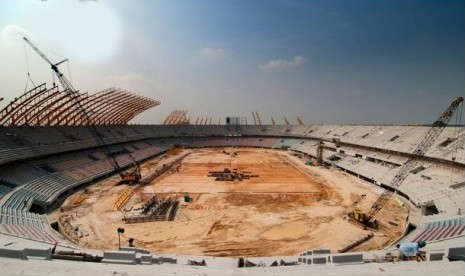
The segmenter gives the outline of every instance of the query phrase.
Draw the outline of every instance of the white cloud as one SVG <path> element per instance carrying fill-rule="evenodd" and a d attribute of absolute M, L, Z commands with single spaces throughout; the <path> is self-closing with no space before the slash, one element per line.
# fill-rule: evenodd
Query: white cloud
<path fill-rule="evenodd" d="M 23 39 L 21 38 L 25 36 L 29 37 L 30 35 L 30 33 L 26 30 L 14 24 L 8 24 L 1 30 L 0 35 L 2 38 L 9 39 Z"/>
<path fill-rule="evenodd" d="M 259 68 L 263 70 L 267 70 L 280 69 L 297 67 L 304 64 L 307 61 L 305 57 L 301 56 L 296 56 L 289 60 L 283 59 L 279 59 L 269 60 L 267 63 L 259 65 Z"/>
<path fill-rule="evenodd" d="M 203 48 L 201 52 L 202 52 L 202 54 L 208 57 L 217 57 L 224 56 L 225 54 L 225 50 L 221 48 L 213 48 L 205 47 L 207 48 Z"/>
<path fill-rule="evenodd" d="M 140 74 L 134 73 L 130 73 L 123 75 L 110 75 L 103 78 L 103 81 L 107 87 L 115 87 L 125 89 L 127 89 L 131 91 L 135 89 L 141 89 L 154 86 L 153 80 L 147 78 Z"/>

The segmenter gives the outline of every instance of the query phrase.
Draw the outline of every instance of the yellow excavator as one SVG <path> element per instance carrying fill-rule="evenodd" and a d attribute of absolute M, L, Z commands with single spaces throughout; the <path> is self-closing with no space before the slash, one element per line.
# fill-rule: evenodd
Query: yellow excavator
<path fill-rule="evenodd" d="M 389 186 L 396 191 L 409 175 L 411 171 L 419 166 L 419 159 L 424 156 L 434 143 L 448 124 L 449 121 L 457 108 L 464 101 L 463 97 L 457 97 L 450 105 L 432 125 L 415 149 L 412 153 L 412 155 L 400 168 L 398 172 L 394 177 Z M 376 214 L 385 206 L 390 199 L 393 193 L 392 191 L 386 189 L 377 199 L 371 207 L 368 213 L 361 212 L 360 210 L 356 209 L 349 213 L 348 217 L 361 224 L 364 226 L 376 229 L 378 228 L 378 222 L 375 218 Z"/>
<path fill-rule="evenodd" d="M 141 177 L 140 167 L 134 159 L 133 160 L 133 167 L 125 171 L 120 173 L 121 181 L 120 179 L 119 184 L 136 184 L 140 183 Z M 128 155 L 132 157 L 130 153 Z"/>
<path fill-rule="evenodd" d="M 375 219 L 373 219 L 367 214 L 358 209 L 355 209 L 347 215 L 355 221 L 363 225 L 364 226 L 375 229 L 378 229 L 378 221 Z"/>
<path fill-rule="evenodd" d="M 128 171 L 121 173 L 121 179 L 119 183 L 123 184 L 126 183 L 131 184 L 135 184 L 139 183 L 141 179 L 140 168 L 137 166 L 132 168 Z"/>

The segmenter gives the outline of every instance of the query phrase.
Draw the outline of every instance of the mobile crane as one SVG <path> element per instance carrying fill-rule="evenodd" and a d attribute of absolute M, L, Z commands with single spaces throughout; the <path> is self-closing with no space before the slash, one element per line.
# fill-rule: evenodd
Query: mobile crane
<path fill-rule="evenodd" d="M 103 136 L 99 132 L 94 124 L 90 120 L 86 110 L 81 104 L 79 99 L 80 95 L 70 82 L 59 69 L 57 66 L 69 60 L 65 59 L 57 63 L 54 63 L 26 37 L 22 38 L 33 50 L 49 64 L 59 80 L 63 89 L 79 108 L 79 111 L 87 122 L 92 134 L 96 140 L 98 146 L 102 146 L 110 164 L 114 169 L 120 175 L 121 179 L 118 183 L 138 184 L 141 179 L 140 167 L 132 155 L 128 153 L 133 165 L 129 170 L 125 171 L 120 167 L 115 157 L 110 152 L 104 141 Z"/>
<path fill-rule="evenodd" d="M 463 97 L 457 97 L 432 125 L 415 149 L 412 153 L 413 154 L 400 168 L 398 172 L 394 177 L 389 186 L 393 188 L 395 192 L 399 186 L 403 183 L 413 169 L 419 166 L 419 158 L 425 155 L 440 135 L 448 123 L 457 108 L 463 101 Z M 377 199 L 373 204 L 367 214 L 355 209 L 347 215 L 357 222 L 365 226 L 372 228 L 378 228 L 378 221 L 374 218 L 379 212 L 388 202 L 394 192 L 387 190 L 385 190 Z"/>

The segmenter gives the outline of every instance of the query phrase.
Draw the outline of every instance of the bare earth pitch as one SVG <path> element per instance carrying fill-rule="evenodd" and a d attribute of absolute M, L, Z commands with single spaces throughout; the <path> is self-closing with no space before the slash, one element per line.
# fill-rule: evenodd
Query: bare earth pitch
<path fill-rule="evenodd" d="M 183 150 L 162 156 L 145 163 L 142 168 L 143 175 L 147 175 L 156 168 L 186 153 L 191 153 L 182 160 L 179 169 L 169 171 L 149 184 L 136 190 L 120 211 L 114 210 L 114 205 L 123 192 L 131 190 L 127 185 L 115 186 L 116 178 L 107 179 L 75 194 L 66 200 L 61 209 L 49 215 L 52 220 L 61 216 L 67 218 L 67 227 L 79 228 L 80 237 L 74 237 L 74 241 L 87 248 L 104 249 L 114 249 L 118 247 L 117 227 L 125 227 L 125 232 L 122 236 L 122 244 L 127 245 L 128 238 L 135 238 L 135 246 L 145 248 L 156 253 L 167 253 L 224 256 L 255 256 L 294 255 L 311 248 L 326 247 L 336 251 L 371 232 L 346 219 L 346 214 L 355 206 L 366 211 L 375 200 L 380 191 L 376 191 L 373 186 L 335 169 L 308 166 L 287 151 L 244 148 L 214 148 L 204 149 Z M 379 216 L 381 226 L 379 231 L 375 231 L 373 238 L 352 249 L 352 251 L 377 249 L 386 246 L 402 235 L 409 210 L 393 199 Z M 181 204 L 174 221 L 159 221 L 130 224 L 123 224 L 122 218 L 134 209 L 139 208 L 155 194 L 160 198 L 172 197 L 180 200 Z M 233 182 L 216 181 L 208 175 L 210 171 L 221 171 L 225 168 L 246 171 L 259 176 Z M 185 194 L 194 199 L 191 203 L 184 203 Z"/>

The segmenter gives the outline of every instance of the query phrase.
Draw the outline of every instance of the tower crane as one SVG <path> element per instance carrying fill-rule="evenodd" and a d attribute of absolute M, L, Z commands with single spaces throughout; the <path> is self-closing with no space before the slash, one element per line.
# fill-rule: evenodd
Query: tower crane
<path fill-rule="evenodd" d="M 425 155 L 440 135 L 447 125 L 458 106 L 464 101 L 463 97 L 457 97 L 432 125 L 431 127 L 420 141 L 412 153 L 414 155 L 408 159 L 400 168 L 398 172 L 394 177 L 389 185 L 391 187 L 396 191 L 405 180 L 413 169 L 419 166 L 419 158 Z M 349 217 L 362 224 L 365 226 L 373 228 L 378 228 L 378 223 L 375 218 L 375 217 L 388 202 L 394 192 L 387 190 L 385 190 L 377 199 L 373 204 L 367 214 L 356 210 L 350 213 L 349 212 Z"/>
<path fill-rule="evenodd" d="M 134 166 L 129 170 L 125 172 L 123 170 L 119 165 L 116 159 L 105 144 L 103 137 L 98 131 L 95 125 L 91 123 L 89 116 L 85 108 L 81 104 L 79 99 L 80 95 L 70 82 L 59 69 L 58 66 L 63 63 L 68 61 L 68 59 L 65 59 L 57 63 L 54 63 L 39 49 L 27 38 L 23 36 L 23 39 L 33 50 L 49 64 L 59 80 L 61 84 L 63 89 L 79 108 L 79 111 L 83 116 L 88 123 L 92 134 L 96 140 L 98 146 L 102 146 L 111 166 L 113 167 L 116 172 L 118 172 L 121 178 L 120 183 L 132 183 L 136 184 L 139 183 L 141 178 L 140 167 L 132 155 L 129 152 L 128 154 Z"/>

